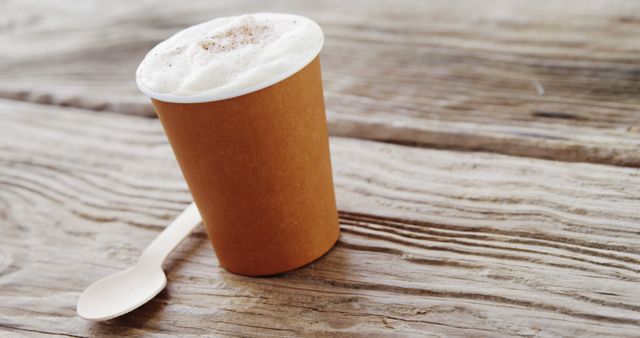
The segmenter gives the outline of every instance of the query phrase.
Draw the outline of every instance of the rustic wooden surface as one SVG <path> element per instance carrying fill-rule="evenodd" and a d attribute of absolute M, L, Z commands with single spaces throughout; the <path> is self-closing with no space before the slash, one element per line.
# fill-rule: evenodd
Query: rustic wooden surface
<path fill-rule="evenodd" d="M 75 336 L 141 334 L 318 335 L 322 334 L 367 335 L 552 336 L 601 335 L 636 336 L 640 329 L 640 169 L 601 165 L 566 163 L 493 154 L 426 149 L 337 137 L 331 142 L 342 234 L 336 248 L 311 266 L 273 278 L 246 278 L 227 273 L 218 264 L 202 228 L 182 244 L 166 266 L 169 282 L 167 289 L 147 305 L 119 319 L 96 324 L 77 318 L 74 305 L 81 290 L 93 281 L 132 264 L 139 253 L 191 199 L 157 120 L 2 100 L 0 104 L 0 225 L 0 329 L 13 333 L 43 332 Z"/>
<path fill-rule="evenodd" d="M 0 336 L 121 336 L 125 335 L 316 336 L 593 336 L 637 337 L 640 330 L 640 168 L 640 21 L 640 3 L 631 1 L 483 1 L 351 1 L 299 2 L 195 1 L 163 8 L 160 1 L 12 2 L 0 2 L 0 98 L 0 161 Z M 101 323 L 86 322 L 75 315 L 75 304 L 82 289 L 95 280 L 132 264 L 140 252 L 191 200 L 157 119 L 144 118 L 152 113 L 146 99 L 135 90 L 132 73 L 145 52 L 159 40 L 182 27 L 220 15 L 267 10 L 297 12 L 318 20 L 326 30 L 327 42 L 322 55 L 330 127 L 334 136 L 331 143 L 342 235 L 335 249 L 309 267 L 271 278 L 245 278 L 228 273 L 219 266 L 202 228 L 188 238 L 171 256 L 165 267 L 169 281 L 168 288 L 146 305 L 124 317 Z"/>
<path fill-rule="evenodd" d="M 496 0 L 479 2 L 472 0 L 442 1 L 397 0 L 349 1 L 233 1 L 233 6 L 224 1 L 91 1 L 80 3 L 68 1 L 32 2 L 21 0 L 0 3 L 6 9 L 0 16 L 0 96 L 7 98 L 136 114 L 153 115 L 151 108 L 135 87 L 133 79 L 135 68 L 144 55 L 154 44 L 182 28 L 217 16 L 256 11 L 285 11 L 305 14 L 317 20 L 326 32 L 326 45 L 322 53 L 330 127 L 332 134 L 447 148 L 490 151 L 521 156 L 640 166 L 640 38 L 640 2 L 619 0 L 560 1 Z"/>

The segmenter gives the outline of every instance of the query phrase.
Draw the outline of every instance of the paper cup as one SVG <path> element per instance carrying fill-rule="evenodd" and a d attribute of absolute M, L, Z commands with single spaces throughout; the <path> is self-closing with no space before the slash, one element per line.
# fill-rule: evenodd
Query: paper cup
<path fill-rule="evenodd" d="M 315 58 L 293 74 L 267 87 L 235 97 L 210 100 L 199 98 L 193 100 L 156 95 L 141 87 L 150 96 L 195 201 L 201 214 L 209 237 L 221 265 L 229 271 L 239 274 L 253 276 L 276 274 L 298 268 L 319 258 L 333 246 L 339 237 L 339 226 L 333 182 L 319 58 L 316 53 Z"/>

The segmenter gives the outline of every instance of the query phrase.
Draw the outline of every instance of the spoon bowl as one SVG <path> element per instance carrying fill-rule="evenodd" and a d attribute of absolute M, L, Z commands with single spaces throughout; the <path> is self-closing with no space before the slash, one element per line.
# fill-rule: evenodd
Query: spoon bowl
<path fill-rule="evenodd" d="M 77 307 L 77 311 L 80 316 L 86 319 L 96 321 L 112 319 L 140 306 L 144 304 L 150 300 L 163 290 L 167 282 L 166 276 L 161 268 L 138 263 L 134 266 L 111 275 L 97 281 L 88 287 L 81 295 L 78 301 Z"/>

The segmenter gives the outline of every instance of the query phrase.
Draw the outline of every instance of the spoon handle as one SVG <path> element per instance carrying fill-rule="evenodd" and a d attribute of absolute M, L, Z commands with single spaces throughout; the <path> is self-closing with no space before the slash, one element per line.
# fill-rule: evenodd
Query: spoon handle
<path fill-rule="evenodd" d="M 200 214 L 195 203 L 191 203 L 152 243 L 145 249 L 139 259 L 140 262 L 157 264 L 161 265 L 172 250 L 185 238 L 191 233 L 196 226 L 200 224 L 201 220 Z"/>

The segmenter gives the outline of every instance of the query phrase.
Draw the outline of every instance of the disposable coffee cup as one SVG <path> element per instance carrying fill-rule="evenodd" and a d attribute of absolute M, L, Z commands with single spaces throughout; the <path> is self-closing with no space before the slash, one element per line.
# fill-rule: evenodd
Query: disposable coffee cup
<path fill-rule="evenodd" d="M 233 273 L 251 276 L 272 275 L 296 269 L 317 259 L 330 250 L 339 237 L 339 226 L 332 175 L 319 55 L 321 44 L 316 50 L 310 50 L 287 70 L 258 83 L 228 91 L 205 95 L 186 96 L 154 92 L 138 80 L 138 88 L 150 97 L 196 204 L 202 216 L 206 231 L 221 265 Z"/>

